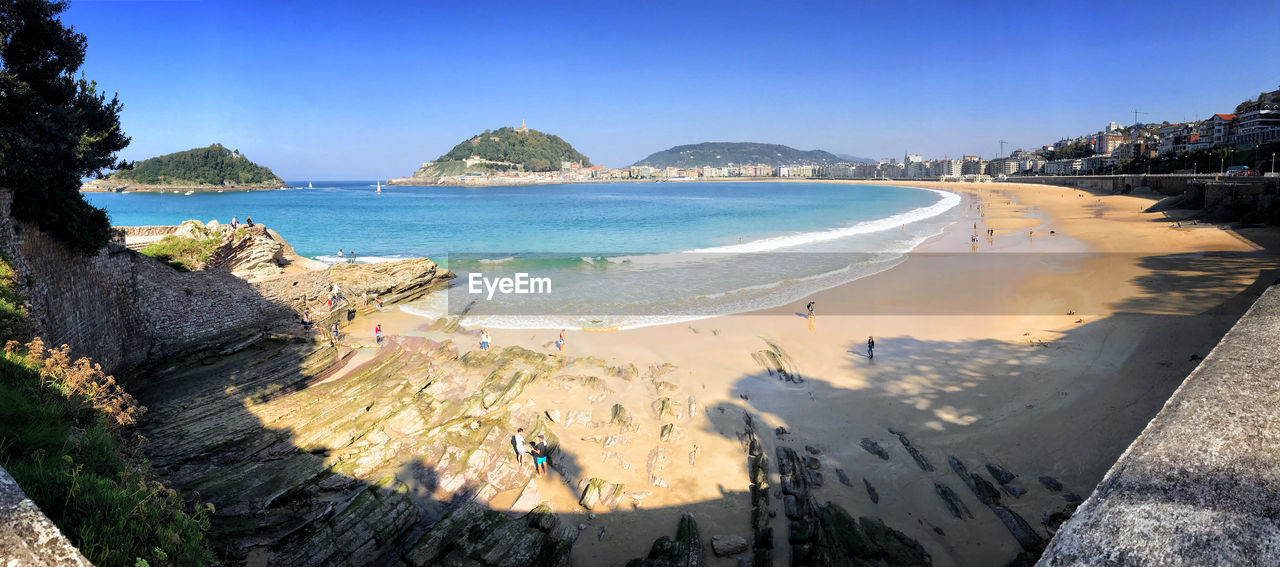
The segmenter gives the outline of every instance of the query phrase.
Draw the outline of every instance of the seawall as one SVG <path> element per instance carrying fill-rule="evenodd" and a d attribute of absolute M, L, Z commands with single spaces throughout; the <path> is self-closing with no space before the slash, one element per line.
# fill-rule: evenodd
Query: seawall
<path fill-rule="evenodd" d="M 1098 176 L 1017 176 L 1008 178 L 1006 182 L 1040 184 L 1070 187 L 1101 193 L 1124 194 L 1136 191 L 1143 192 L 1152 192 L 1168 196 L 1184 195 L 1188 198 L 1187 206 L 1195 208 L 1229 207 L 1236 208 L 1248 208 L 1260 211 L 1268 210 L 1280 204 L 1280 177 L 1224 177 L 1209 175 L 1102 175 Z"/>
<path fill-rule="evenodd" d="M 1054 538 L 1038 564 L 1044 566 L 1126 565 L 1145 566 L 1184 565 L 1280 565 L 1280 415 L 1280 286 L 1271 286 L 1188 377 Z"/>

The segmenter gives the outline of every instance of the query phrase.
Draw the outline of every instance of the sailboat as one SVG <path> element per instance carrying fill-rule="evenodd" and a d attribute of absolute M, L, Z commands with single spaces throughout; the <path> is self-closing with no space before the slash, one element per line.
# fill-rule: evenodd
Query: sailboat
<path fill-rule="evenodd" d="M 375 193 L 380 194 L 381 192 L 381 188 L 380 181 L 377 182 L 377 187 Z"/>
<path fill-rule="evenodd" d="M 308 189 L 312 189 L 313 187 L 311 182 L 308 182 Z"/>

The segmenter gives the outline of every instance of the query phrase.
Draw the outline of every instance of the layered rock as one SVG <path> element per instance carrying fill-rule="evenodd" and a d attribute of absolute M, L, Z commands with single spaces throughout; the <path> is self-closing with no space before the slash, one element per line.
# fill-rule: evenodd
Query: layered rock
<path fill-rule="evenodd" d="M 227 563 L 235 565 L 255 557 L 277 565 L 386 564 L 548 565 L 563 565 L 577 530 L 558 530 L 547 509 L 520 521 L 483 508 L 498 493 L 536 493 L 530 466 L 517 463 L 509 439 L 518 426 L 548 439 L 552 466 L 557 468 L 559 440 L 540 411 L 518 405 L 527 386 L 558 371 L 563 361 L 517 347 L 459 354 L 453 343 L 392 337 L 369 362 L 348 370 L 349 351 L 341 347 L 266 340 L 243 352 L 149 378 L 134 394 L 151 408 L 143 426 L 152 463 L 168 481 L 214 505 L 212 536 Z M 623 489 L 602 481 L 586 481 L 603 505 Z"/>
<path fill-rule="evenodd" d="M 272 230 L 258 226 L 251 229 L 241 231 L 229 232 L 223 243 L 209 258 L 206 267 L 214 269 L 221 269 L 248 280 L 280 274 L 289 262 L 285 256 L 285 244 L 283 239 Z"/>

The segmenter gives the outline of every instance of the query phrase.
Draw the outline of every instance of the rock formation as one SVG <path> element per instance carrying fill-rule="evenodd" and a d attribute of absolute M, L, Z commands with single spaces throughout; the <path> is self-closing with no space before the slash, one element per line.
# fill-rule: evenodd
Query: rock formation
<path fill-rule="evenodd" d="M 700 536 L 697 524 L 691 514 L 685 513 L 680 519 L 676 537 L 663 536 L 655 541 L 647 557 L 640 559 L 634 559 L 626 563 L 626 567 L 700 567 L 705 564 L 705 548 Z"/>
<path fill-rule="evenodd" d="M 133 390 L 151 409 L 141 430 L 150 440 L 147 452 L 158 472 L 177 486 L 214 505 L 212 534 L 221 554 L 233 565 L 251 556 L 269 558 L 271 563 L 297 565 L 403 560 L 410 564 L 548 565 L 565 560 L 572 537 L 554 530 L 554 519 L 534 514 L 524 522 L 508 522 L 503 514 L 482 509 L 497 492 L 527 489 L 533 468 L 518 464 L 510 448 L 510 433 L 523 426 L 530 435 L 546 434 L 554 467 L 559 441 L 539 411 L 514 409 L 526 385 L 557 370 L 560 361 L 516 347 L 460 355 L 451 342 L 391 338 L 373 359 L 354 369 L 345 368 L 350 357 L 342 347 L 295 342 L 261 343 L 249 350 L 141 381 Z M 599 495 L 602 500 L 622 493 L 619 485 Z"/>

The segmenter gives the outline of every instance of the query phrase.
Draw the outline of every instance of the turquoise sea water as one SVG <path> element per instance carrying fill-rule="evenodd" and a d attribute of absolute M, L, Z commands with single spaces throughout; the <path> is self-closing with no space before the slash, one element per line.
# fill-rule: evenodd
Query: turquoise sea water
<path fill-rule="evenodd" d="M 187 219 L 228 221 L 236 215 L 242 223 L 247 216 L 280 232 L 302 255 L 333 262 L 339 249 L 356 252 L 360 261 L 427 256 L 447 264 L 462 277 L 451 292 L 407 310 L 430 316 L 467 309 L 473 324 L 525 327 L 635 326 L 737 312 L 777 305 L 891 266 L 906 252 L 949 222 L 959 196 L 937 191 L 900 187 L 785 182 L 567 184 L 488 188 L 448 187 L 386 187 L 377 195 L 371 182 L 312 182 L 314 189 L 193 194 L 89 193 L 85 198 L 108 211 L 115 226 L 175 224 Z M 466 274 L 475 271 L 492 276 L 522 272 L 552 280 L 551 294 L 516 294 L 481 300 L 468 294 Z M 289 185 L 305 187 L 308 181 L 291 181 Z"/>

